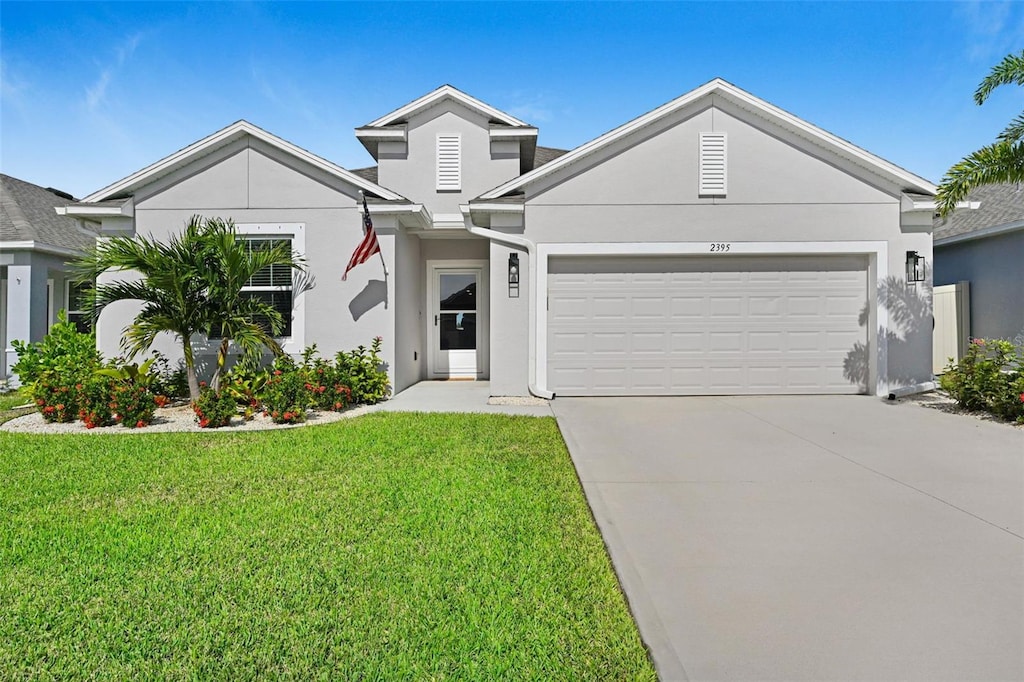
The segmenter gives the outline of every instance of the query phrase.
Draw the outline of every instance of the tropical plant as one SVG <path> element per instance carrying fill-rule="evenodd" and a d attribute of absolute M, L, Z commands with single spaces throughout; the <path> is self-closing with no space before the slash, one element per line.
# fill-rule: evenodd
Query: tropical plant
<path fill-rule="evenodd" d="M 101 360 L 93 334 L 79 332 L 75 324 L 68 321 L 64 310 L 58 312 L 58 320 L 41 341 L 30 343 L 18 340 L 12 340 L 12 346 L 18 354 L 18 360 L 10 369 L 17 374 L 21 383 L 30 386 L 46 374 L 51 373 L 73 384 L 89 376 Z"/>
<path fill-rule="evenodd" d="M 940 386 L 965 409 L 988 411 L 1000 417 L 1024 422 L 1024 349 L 1006 340 L 974 339 L 963 357 L 957 363 L 951 360 L 940 380 Z"/>
<path fill-rule="evenodd" d="M 346 385 L 351 389 L 351 402 L 359 404 L 374 404 L 386 398 L 390 392 L 388 376 L 381 356 L 382 339 L 379 335 L 373 339 L 370 348 L 360 346 L 350 352 L 339 352 L 335 358 L 339 383 Z"/>
<path fill-rule="evenodd" d="M 237 413 L 235 398 L 226 391 L 216 391 L 210 388 L 203 388 L 199 398 L 192 403 L 192 407 L 195 414 L 195 420 L 200 428 L 218 428 L 229 426 L 232 417 Z"/>
<path fill-rule="evenodd" d="M 950 214 L 959 202 L 965 200 L 971 191 L 983 185 L 1024 181 L 1024 112 L 1013 120 L 998 137 L 996 141 L 970 154 L 949 169 L 940 183 L 936 197 L 936 203 L 939 214 L 944 217 Z M 981 106 L 998 86 L 1009 84 L 1024 85 L 1024 50 L 1019 54 L 1010 54 L 994 67 L 989 74 L 981 83 L 974 94 L 975 103 Z"/>
<path fill-rule="evenodd" d="M 241 291 L 251 276 L 263 268 L 275 264 L 300 269 L 301 262 L 284 243 L 265 250 L 250 250 L 237 236 L 233 223 L 219 218 L 205 219 L 197 214 L 189 220 L 181 234 L 171 236 L 165 243 L 145 236 L 111 238 L 99 241 L 92 252 L 75 264 L 81 281 L 96 281 L 103 272 L 136 272 L 138 278 L 96 284 L 86 295 L 86 305 L 95 319 L 107 305 L 122 300 L 140 300 L 142 308 L 124 332 L 122 343 L 130 358 L 149 349 L 162 331 L 172 333 L 181 345 L 190 398 L 198 398 L 200 389 L 195 367 L 192 336 L 218 330 L 221 336 L 217 370 L 212 383 L 216 389 L 232 341 L 245 350 L 265 345 L 279 353 L 272 335 L 281 329 L 281 316 L 266 303 L 244 296 Z M 266 320 L 265 327 L 257 320 Z"/>
<path fill-rule="evenodd" d="M 259 298 L 246 295 L 243 289 L 258 272 L 277 266 L 298 270 L 303 268 L 302 259 L 293 253 L 287 241 L 260 240 L 261 248 L 248 248 L 244 240 L 238 237 L 233 222 L 212 217 L 206 221 L 204 268 L 208 282 L 209 311 L 212 315 L 207 333 L 215 329 L 220 335 L 217 357 L 217 365 L 210 384 L 213 390 L 219 390 L 231 343 L 235 343 L 246 356 L 260 353 L 265 346 L 277 355 L 282 352 L 274 337 L 282 331 L 284 324 L 281 314 L 269 303 Z"/>

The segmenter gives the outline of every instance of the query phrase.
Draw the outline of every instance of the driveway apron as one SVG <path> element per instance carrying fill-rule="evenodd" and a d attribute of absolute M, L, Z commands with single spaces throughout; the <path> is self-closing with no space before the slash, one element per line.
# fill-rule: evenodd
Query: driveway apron
<path fill-rule="evenodd" d="M 642 635 L 662 680 L 1024 680 L 1024 429 L 861 396 L 794 397 L 666 398 L 559 398 L 551 404 Z"/>

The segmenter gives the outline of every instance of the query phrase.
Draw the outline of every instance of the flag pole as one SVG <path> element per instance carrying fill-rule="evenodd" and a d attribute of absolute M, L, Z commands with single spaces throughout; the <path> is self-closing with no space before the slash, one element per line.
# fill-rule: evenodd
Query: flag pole
<path fill-rule="evenodd" d="M 360 189 L 359 192 L 362 206 L 362 210 L 366 213 L 364 214 L 368 219 L 369 215 L 369 210 L 366 202 L 364 190 Z M 378 247 L 378 254 L 380 257 L 385 278 L 387 278 L 389 273 L 388 272 L 382 251 Z"/>

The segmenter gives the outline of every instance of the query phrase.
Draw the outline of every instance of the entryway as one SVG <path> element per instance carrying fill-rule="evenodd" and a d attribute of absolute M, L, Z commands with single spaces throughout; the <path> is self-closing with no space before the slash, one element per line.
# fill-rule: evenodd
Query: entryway
<path fill-rule="evenodd" d="M 482 379 L 488 375 L 488 300 L 486 274 L 486 261 L 468 261 L 429 261 L 427 270 L 428 284 L 427 288 L 428 334 L 429 350 L 427 354 L 428 377 L 432 379 Z"/>

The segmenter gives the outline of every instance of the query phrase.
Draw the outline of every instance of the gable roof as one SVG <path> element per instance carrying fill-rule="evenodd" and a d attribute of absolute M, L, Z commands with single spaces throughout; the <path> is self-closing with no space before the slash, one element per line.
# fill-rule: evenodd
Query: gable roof
<path fill-rule="evenodd" d="M 487 117 L 489 121 L 515 127 L 531 127 L 527 123 L 495 108 L 449 85 L 445 84 L 431 92 L 367 124 L 364 128 L 375 128 L 404 123 L 412 116 L 445 99 L 452 99 L 471 109 L 476 111 Z"/>
<path fill-rule="evenodd" d="M 195 160 L 248 135 L 318 168 L 367 192 L 391 201 L 406 201 L 404 197 L 274 135 L 244 120 L 240 120 L 116 182 L 85 197 L 82 203 L 91 203 L 130 196 L 138 189 L 185 166 Z"/>
<path fill-rule="evenodd" d="M 946 218 L 936 218 L 934 222 L 933 240 L 936 245 L 979 238 L 1011 230 L 1024 228 L 1024 187 L 1018 183 L 980 186 L 969 194 L 967 201 L 973 205 L 977 201 L 977 208 L 968 210 L 956 210 Z"/>
<path fill-rule="evenodd" d="M 718 96 L 826 150 L 898 185 L 904 190 L 933 196 L 937 190 L 934 184 L 813 125 L 721 79 L 717 78 L 659 107 L 572 150 L 568 153 L 487 192 L 477 198 L 481 201 L 491 200 L 521 190 L 526 186 L 590 156 L 626 137 L 704 99 Z"/>
<path fill-rule="evenodd" d="M 93 245 L 96 239 L 81 229 L 75 219 L 57 214 L 55 209 L 75 200 L 70 195 L 46 188 L 0 173 L 0 243 L 27 243 L 25 247 L 40 250 L 52 250 L 81 252 Z"/>

